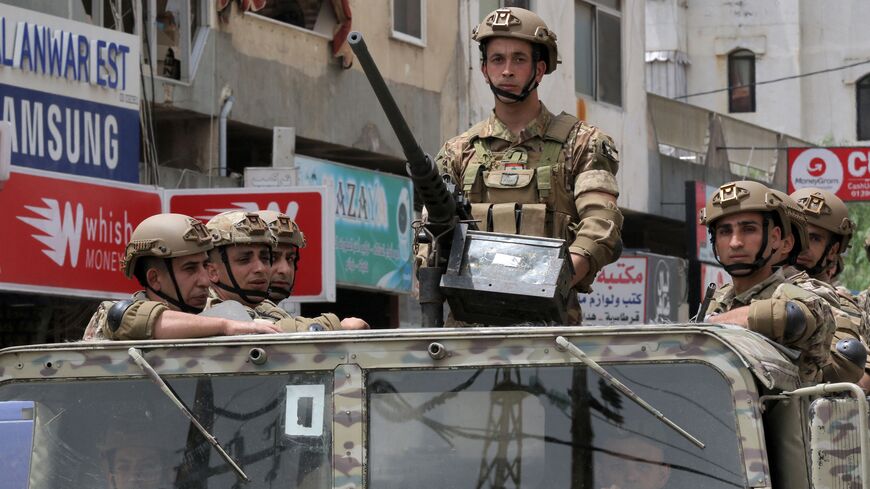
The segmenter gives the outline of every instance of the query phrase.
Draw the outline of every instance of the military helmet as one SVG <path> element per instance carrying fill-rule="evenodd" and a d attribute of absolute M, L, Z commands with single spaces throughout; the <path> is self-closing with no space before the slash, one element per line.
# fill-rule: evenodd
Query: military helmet
<path fill-rule="evenodd" d="M 849 218 L 849 212 L 844 202 L 832 192 L 815 188 L 804 188 L 794 192 L 790 195 L 801 206 L 808 223 L 831 232 L 840 237 L 840 241 L 839 253 L 845 253 L 855 229 L 855 224 Z"/>
<path fill-rule="evenodd" d="M 297 224 L 285 214 L 277 211 L 269 210 L 261 210 L 257 213 L 269 227 L 276 239 L 278 244 L 287 244 L 295 246 L 299 248 L 305 247 L 306 244 L 304 235 Z"/>
<path fill-rule="evenodd" d="M 800 205 L 794 199 L 784 192 L 774 189 L 770 189 L 771 192 L 782 200 L 786 208 L 786 213 L 791 224 L 790 229 L 784 231 L 784 238 L 792 234 L 795 236 L 795 245 L 792 253 L 795 255 L 799 254 L 802 249 L 808 246 L 809 239 L 807 228 L 807 220 Z"/>
<path fill-rule="evenodd" d="M 137 260 L 142 257 L 172 258 L 191 255 L 203 252 L 207 252 L 213 248 L 213 243 L 211 235 L 201 221 L 186 215 L 169 213 L 164 213 L 151 216 L 142 221 L 132 233 L 130 241 L 127 245 L 121 263 L 122 270 L 127 278 L 131 278 L 135 270 Z"/>
<path fill-rule="evenodd" d="M 791 232 L 791 221 L 786 203 L 780 195 L 761 183 L 750 181 L 736 181 L 722 185 L 707 202 L 705 208 L 700 210 L 699 219 L 700 224 L 710 227 L 722 217 L 743 212 L 770 212 L 778 215 L 783 227 L 783 238 Z"/>
<path fill-rule="evenodd" d="M 519 39 L 541 45 L 544 50 L 543 59 L 547 65 L 546 74 L 553 72 L 561 61 L 558 56 L 556 40 L 558 36 L 549 29 L 544 21 L 536 13 L 520 8 L 512 7 L 498 9 L 488 14 L 484 19 L 472 32 L 472 39 L 482 44 L 488 39 L 495 37 L 505 37 Z"/>
<path fill-rule="evenodd" d="M 241 210 L 234 210 L 220 213 L 208 221 L 206 225 L 211 234 L 215 247 L 245 244 L 264 244 L 272 248 L 276 245 L 276 240 L 265 221 L 256 212 L 248 212 Z"/>

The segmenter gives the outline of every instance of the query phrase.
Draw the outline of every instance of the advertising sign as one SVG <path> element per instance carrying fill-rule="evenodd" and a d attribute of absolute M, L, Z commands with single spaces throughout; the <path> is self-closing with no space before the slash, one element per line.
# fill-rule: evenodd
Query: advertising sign
<path fill-rule="evenodd" d="M 699 297 L 703 297 L 706 292 L 707 286 L 711 283 L 715 284 L 717 289 L 721 288 L 723 285 L 732 283 L 731 276 L 721 266 L 705 264 L 701 264 L 701 289 L 699 292 Z"/>
<path fill-rule="evenodd" d="M 122 298 L 141 288 L 135 281 L 127 279 L 119 269 L 124 249 L 134 229 L 142 220 L 161 211 L 160 192 L 152 187 L 114 183 L 23 168 L 13 167 L 10 179 L 0 193 L 0 227 L 3 238 L 0 242 L 0 289 L 87 297 Z"/>
<path fill-rule="evenodd" d="M 647 257 L 634 256 L 636 257 L 624 257 L 606 266 L 599 272 L 593 285 L 593 292 L 589 294 L 580 294 L 579 299 L 583 314 L 583 325 L 603 325 L 642 324 L 647 322 L 647 290 L 648 280 Z"/>
<path fill-rule="evenodd" d="M 334 215 L 329 194 L 324 187 L 297 187 L 278 190 L 271 189 L 234 188 L 170 190 L 164 191 L 164 211 L 186 214 L 206 222 L 219 213 L 232 210 L 256 211 L 262 209 L 284 212 L 299 225 L 306 238 L 307 246 L 301 250 L 292 298 L 300 302 L 335 302 L 335 256 L 333 252 L 335 235 Z"/>
<path fill-rule="evenodd" d="M 698 218 L 700 212 L 705 206 L 707 201 L 719 188 L 715 186 L 707 185 L 703 182 L 692 182 L 694 195 L 694 210 L 693 214 L 687 216 L 687 221 L 689 228 L 694 230 L 695 259 L 710 263 L 717 263 L 707 227 L 699 223 Z"/>
<path fill-rule="evenodd" d="M 12 143 L 12 164 L 33 168 L 138 183 L 140 70 L 139 57 L 139 37 L 3 4 L 0 14 L 0 120 L 11 122 L 15 133 Z"/>
<path fill-rule="evenodd" d="M 647 253 L 638 253 L 638 256 L 647 257 L 649 277 L 647 288 L 647 322 L 661 324 L 679 322 L 679 306 L 684 302 L 687 282 L 685 260 L 676 257 Z"/>
<path fill-rule="evenodd" d="M 335 224 L 336 243 L 335 260 L 337 264 L 336 281 L 340 284 L 363 288 L 405 293 L 411 290 L 412 212 L 413 187 L 409 178 L 362 169 L 297 155 L 295 160 L 299 185 L 325 185 L 335 197 Z"/>
<path fill-rule="evenodd" d="M 844 201 L 870 201 L 870 147 L 833 147 L 829 148 L 788 148 L 789 193 L 801 188 L 814 187 L 833 192 Z"/>

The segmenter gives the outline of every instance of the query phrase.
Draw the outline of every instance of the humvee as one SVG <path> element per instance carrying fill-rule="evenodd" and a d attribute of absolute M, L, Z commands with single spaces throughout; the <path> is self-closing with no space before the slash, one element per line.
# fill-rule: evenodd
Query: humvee
<path fill-rule="evenodd" d="M 690 324 L 622 327 L 523 327 L 346 331 L 143 342 L 85 342 L 14 347 L 0 350 L 0 488 L 28 489 L 156 487 L 199 488 L 537 488 L 858 488 L 867 486 L 867 401 L 855 384 L 802 385 L 787 351 L 754 332 L 732 327 Z"/>

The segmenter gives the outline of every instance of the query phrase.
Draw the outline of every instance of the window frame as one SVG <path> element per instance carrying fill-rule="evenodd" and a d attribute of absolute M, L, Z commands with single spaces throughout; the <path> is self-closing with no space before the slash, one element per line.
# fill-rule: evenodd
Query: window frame
<path fill-rule="evenodd" d="M 753 113 L 757 111 L 756 88 L 756 54 L 749 49 L 743 48 L 738 48 L 728 53 L 727 60 L 727 73 L 728 113 Z M 749 110 L 735 110 L 735 98 L 734 91 L 738 88 L 731 85 L 732 73 L 735 69 L 736 63 L 742 61 L 751 61 L 749 73 L 750 83 L 738 87 L 740 88 L 748 88 L 749 93 L 750 105 Z"/>
<path fill-rule="evenodd" d="M 861 141 L 870 140 L 870 107 L 868 107 L 867 115 L 867 127 L 863 127 L 861 114 L 862 90 L 869 106 L 870 104 L 870 73 L 868 73 L 856 80 L 855 84 L 856 118 L 856 140 Z"/>
<path fill-rule="evenodd" d="M 390 28 L 391 32 L 390 37 L 393 39 L 421 47 L 427 47 L 427 0 L 418 0 L 420 3 L 420 13 L 421 37 L 419 38 L 407 33 L 396 30 L 395 17 L 395 4 L 396 0 L 390 0 Z"/>
<path fill-rule="evenodd" d="M 592 94 L 577 90 L 578 71 L 579 67 L 576 62 L 576 52 L 574 67 L 574 85 L 575 95 L 579 98 L 588 97 L 596 102 L 624 110 L 625 98 L 625 92 L 623 84 L 625 72 L 623 50 L 624 45 L 623 32 L 623 20 L 622 3 L 620 2 L 618 10 L 593 0 L 575 0 L 575 21 L 574 25 L 575 43 L 576 49 L 576 38 L 577 34 L 576 13 L 578 5 L 582 4 L 591 8 L 591 34 L 592 44 L 589 69 L 592 74 Z M 619 104 L 602 99 L 599 87 L 601 83 L 599 65 L 601 58 L 599 42 L 600 26 L 599 15 L 603 13 L 616 18 L 619 24 L 619 37 L 620 41 L 619 52 Z"/>
<path fill-rule="evenodd" d="M 198 3 L 200 13 L 195 33 L 191 33 L 187 36 L 180 36 L 179 47 L 183 52 L 175 58 L 182 61 L 181 67 L 180 78 L 176 79 L 164 76 L 157 69 L 157 62 L 158 56 L 157 49 L 156 6 L 157 0 L 144 0 L 148 3 L 147 8 L 148 19 L 144 19 L 147 24 L 149 45 L 142 49 L 142 60 L 145 65 L 145 59 L 150 60 L 151 76 L 160 81 L 184 85 L 188 85 L 192 83 L 195 77 L 199 62 L 203 55 L 210 28 L 210 7 L 212 3 L 208 0 L 180 0 L 186 3 L 187 8 L 181 13 L 179 26 L 190 26 L 191 7 Z M 144 44 L 145 38 L 143 34 L 142 39 Z"/>

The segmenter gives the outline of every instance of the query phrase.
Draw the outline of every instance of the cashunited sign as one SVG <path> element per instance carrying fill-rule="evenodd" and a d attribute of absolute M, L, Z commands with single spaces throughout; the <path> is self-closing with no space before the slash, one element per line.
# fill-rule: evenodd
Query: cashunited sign
<path fill-rule="evenodd" d="M 788 149 L 789 175 L 789 192 L 802 188 L 811 187 L 829 190 L 845 201 L 870 201 L 870 147 L 832 147 L 830 148 L 792 148 Z"/>
<path fill-rule="evenodd" d="M 15 129 L 12 144 L 12 163 L 19 166 L 138 183 L 139 135 L 139 44 L 135 36 L 10 6 L 4 4 L 0 12 L 0 119 L 9 121 Z"/>

